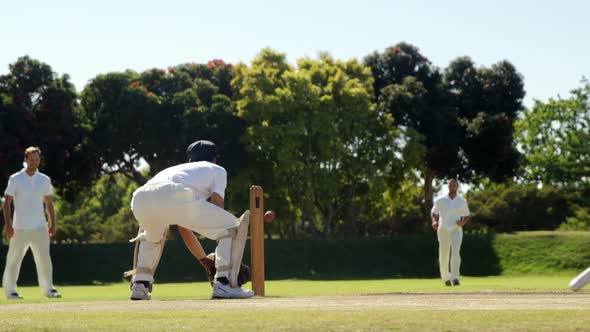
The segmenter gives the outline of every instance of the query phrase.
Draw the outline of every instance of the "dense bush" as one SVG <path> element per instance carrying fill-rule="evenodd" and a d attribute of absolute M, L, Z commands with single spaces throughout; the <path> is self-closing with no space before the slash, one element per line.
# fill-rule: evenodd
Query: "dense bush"
<path fill-rule="evenodd" d="M 590 212 L 589 208 L 583 207 L 576 207 L 574 212 L 574 216 L 566 218 L 566 221 L 560 225 L 559 229 L 561 230 L 578 231 L 583 230 L 587 231 L 590 230 Z"/>
<path fill-rule="evenodd" d="M 123 242 L 130 238 L 134 237 L 138 227 L 130 208 L 130 203 L 133 191 L 138 187 L 133 181 L 121 174 L 103 175 L 89 190 L 82 192 L 72 201 L 67 201 L 59 197 L 55 200 L 58 226 L 57 243 L 94 243 L 99 242 L 104 243 Z"/>
<path fill-rule="evenodd" d="M 556 187 L 546 186 L 540 189 L 533 185 L 498 185 L 491 188 L 470 193 L 467 198 L 472 214 L 472 222 L 467 229 L 482 229 L 490 231 L 503 232 L 539 230 L 555 230 L 558 226 L 574 213 L 568 203 L 568 193 Z"/>

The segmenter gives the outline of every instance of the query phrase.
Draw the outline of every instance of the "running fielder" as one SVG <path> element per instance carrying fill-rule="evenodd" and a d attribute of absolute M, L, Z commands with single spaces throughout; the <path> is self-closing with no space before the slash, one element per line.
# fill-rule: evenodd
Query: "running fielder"
<path fill-rule="evenodd" d="M 209 141 L 196 141 L 186 149 L 189 162 L 171 167 L 162 171 L 133 193 L 131 208 L 140 228 L 138 236 L 130 241 L 136 241 L 134 269 L 125 273 L 126 276 L 132 275 L 131 300 L 150 300 L 154 280 L 153 276 L 161 255 L 169 225 L 176 224 L 183 239 L 189 250 L 204 266 L 213 282 L 212 298 L 248 298 L 254 295 L 253 291 L 242 289 L 238 284 L 238 277 L 249 224 L 249 210 L 238 219 L 224 209 L 224 197 L 227 181 L 227 172 L 217 164 L 218 152 L 216 145 Z M 193 231 L 217 242 L 214 259 L 208 258 Z"/>
<path fill-rule="evenodd" d="M 461 262 L 460 251 L 463 235 L 463 227 L 469 220 L 470 213 L 467 202 L 464 198 L 457 194 L 459 185 L 457 180 L 453 178 L 449 180 L 448 184 L 449 194 L 436 200 L 431 211 L 432 223 L 433 229 L 437 231 L 437 236 L 439 243 L 439 257 L 440 275 L 446 286 L 459 285 L 460 266 Z M 450 263 L 450 272 L 449 269 L 449 261 Z"/>

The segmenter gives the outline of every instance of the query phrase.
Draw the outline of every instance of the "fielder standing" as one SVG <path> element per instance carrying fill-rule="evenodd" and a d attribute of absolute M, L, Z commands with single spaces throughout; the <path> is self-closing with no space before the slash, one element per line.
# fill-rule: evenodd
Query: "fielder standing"
<path fill-rule="evenodd" d="M 227 174 L 224 168 L 217 165 L 218 151 L 214 143 L 207 141 L 198 141 L 188 146 L 187 153 L 189 162 L 168 168 L 162 171 L 134 192 L 131 207 L 140 227 L 139 235 L 133 241 L 137 241 L 134 269 L 127 274 L 133 275 L 131 296 L 132 300 L 151 300 L 151 291 L 154 280 L 153 276 L 161 255 L 169 225 L 176 224 L 188 248 L 207 270 L 214 283 L 212 298 L 248 298 L 255 294 L 250 290 L 242 289 L 237 282 L 237 275 L 239 271 L 249 223 L 249 210 L 238 219 L 224 209 L 224 195 L 227 183 Z M 207 257 L 193 231 L 218 242 L 214 261 Z"/>
<path fill-rule="evenodd" d="M 437 232 L 437 236 L 439 244 L 439 258 L 440 274 L 446 286 L 456 285 L 460 285 L 459 277 L 461 260 L 460 255 L 460 250 L 463 234 L 462 228 L 469 220 L 469 209 L 466 200 L 457 194 L 459 185 L 457 179 L 450 179 L 448 183 L 449 195 L 438 198 L 435 202 L 431 212 L 432 226 Z"/>
<path fill-rule="evenodd" d="M 52 197 L 53 189 L 50 178 L 37 170 L 41 160 L 41 150 L 37 147 L 29 147 L 25 151 L 26 168 L 12 175 L 9 179 L 5 194 L 3 209 L 6 236 L 10 239 L 2 283 L 7 299 L 22 299 L 17 290 L 17 282 L 22 261 L 29 247 L 32 251 L 36 265 L 38 281 L 44 295 L 49 298 L 60 298 L 61 296 L 54 287 L 52 277 L 52 264 L 50 254 L 50 239 L 56 235 L 56 221 Z M 44 203 L 51 224 L 48 227 L 44 209 Z M 12 206 L 14 202 L 14 221 L 12 217 Z"/>

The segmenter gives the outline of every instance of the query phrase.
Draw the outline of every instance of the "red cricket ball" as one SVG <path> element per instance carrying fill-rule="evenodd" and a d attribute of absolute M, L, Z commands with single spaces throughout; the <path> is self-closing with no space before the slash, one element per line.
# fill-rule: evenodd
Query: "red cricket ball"
<path fill-rule="evenodd" d="M 274 211 L 270 210 L 264 214 L 264 218 L 265 222 L 272 222 L 274 219 L 276 215 Z"/>

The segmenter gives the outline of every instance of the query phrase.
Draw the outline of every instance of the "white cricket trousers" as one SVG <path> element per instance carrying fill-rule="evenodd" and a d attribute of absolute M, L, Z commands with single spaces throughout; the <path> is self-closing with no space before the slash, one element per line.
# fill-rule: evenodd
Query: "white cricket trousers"
<path fill-rule="evenodd" d="M 2 285 L 7 296 L 17 292 L 17 282 L 22 262 L 25 255 L 30 246 L 36 266 L 38 281 L 44 295 L 47 296 L 54 287 L 52 277 L 52 264 L 50 254 L 50 239 L 48 233 L 48 226 L 44 225 L 36 229 L 14 229 L 14 235 L 10 240 L 3 277 Z"/>
<path fill-rule="evenodd" d="M 161 182 L 163 183 L 147 184 L 141 187 L 134 192 L 131 204 L 132 211 L 140 226 L 143 233 L 137 257 L 137 272 L 133 280 L 154 282 L 153 272 L 157 266 L 161 253 L 164 237 L 169 225 L 178 225 L 198 233 L 210 239 L 219 241 L 215 252 L 217 273 L 216 277 L 228 277 L 230 264 L 233 231 L 239 224 L 238 219 L 230 213 L 204 199 L 197 199 L 192 189 L 184 184 L 171 182 Z"/>
<path fill-rule="evenodd" d="M 461 227 L 455 227 L 451 229 L 448 229 L 441 225 L 437 231 L 437 235 L 439 243 L 439 265 L 441 278 L 444 280 L 458 279 L 460 274 L 460 263 L 461 265 L 460 249 L 462 241 L 463 232 Z M 449 262 L 450 264 L 450 273 L 449 270 Z"/>

